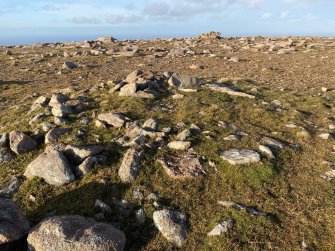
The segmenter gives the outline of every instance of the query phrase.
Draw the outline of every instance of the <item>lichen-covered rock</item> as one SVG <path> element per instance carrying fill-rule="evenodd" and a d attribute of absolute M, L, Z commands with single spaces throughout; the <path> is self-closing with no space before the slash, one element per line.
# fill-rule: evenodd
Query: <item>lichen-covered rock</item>
<path fill-rule="evenodd" d="M 187 216 L 183 213 L 178 212 L 164 209 L 165 210 L 155 211 L 153 214 L 153 220 L 156 227 L 168 241 L 172 243 L 178 247 L 181 247 L 185 241 L 187 237 Z"/>
<path fill-rule="evenodd" d="M 61 151 L 55 149 L 50 147 L 45 152 L 40 155 L 32 162 L 28 166 L 24 174 L 28 178 L 32 178 L 35 176 L 43 178 L 47 183 L 52 185 L 59 186 L 72 182 L 75 178 L 70 165 L 67 159 Z"/>
<path fill-rule="evenodd" d="M 260 155 L 255 151 L 246 149 L 230 149 L 232 150 L 225 151 L 220 154 L 221 158 L 227 161 L 231 164 L 233 165 L 240 164 L 246 164 L 259 162 L 261 158 L 260 159 Z"/>
<path fill-rule="evenodd" d="M 140 166 L 140 161 L 144 153 L 143 149 L 141 148 L 130 148 L 132 149 L 128 149 L 124 156 L 120 167 L 118 173 L 120 178 L 122 182 L 128 183 L 132 183 L 134 182 L 138 172 L 139 164 Z"/>
<path fill-rule="evenodd" d="M 113 225 L 104 223 L 99 223 L 92 219 L 76 215 L 72 216 L 57 216 L 45 219 L 31 230 L 27 239 L 30 250 L 37 251 L 85 251 L 121 251 L 124 249 L 126 238 L 123 232 L 116 229 Z"/>

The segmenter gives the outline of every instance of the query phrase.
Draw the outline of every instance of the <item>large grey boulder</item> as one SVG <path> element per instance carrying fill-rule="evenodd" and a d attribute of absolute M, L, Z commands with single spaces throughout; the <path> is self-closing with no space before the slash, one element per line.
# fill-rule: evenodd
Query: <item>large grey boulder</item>
<path fill-rule="evenodd" d="M 246 164 L 259 162 L 261 158 L 260 159 L 260 155 L 255 151 L 246 149 L 230 149 L 232 150 L 225 151 L 221 153 L 220 157 L 228 162 L 233 165 L 240 164 Z"/>
<path fill-rule="evenodd" d="M 185 241 L 187 237 L 187 216 L 183 213 L 178 212 L 164 209 L 165 210 L 155 211 L 153 214 L 153 220 L 156 227 L 168 241 L 172 243 L 178 247 L 181 247 Z"/>
<path fill-rule="evenodd" d="M 17 154 L 23 154 L 28 152 L 31 151 L 37 147 L 36 141 L 22 132 L 18 131 L 12 131 L 9 136 L 10 140 L 10 147 L 14 153 L 15 152 Z"/>
<path fill-rule="evenodd" d="M 125 116 L 124 116 L 121 114 L 116 113 L 112 112 L 107 112 L 109 113 L 103 113 L 98 115 L 98 119 L 107 123 L 108 124 L 118 128 L 120 128 L 125 124 L 126 120 Z"/>
<path fill-rule="evenodd" d="M 32 162 L 28 166 L 24 174 L 28 178 L 32 178 L 36 176 L 44 179 L 47 183 L 52 185 L 59 186 L 72 182 L 75 178 L 70 165 L 67 159 L 64 154 L 60 151 L 51 147 L 46 149 L 46 151 L 40 155 Z"/>
<path fill-rule="evenodd" d="M 4 198 L 0 198 L 0 245 L 20 239 L 28 234 L 30 227 L 28 222 L 22 213 L 20 209 L 12 200 Z M 0 248 L 1 250 L 1 245 Z"/>
<path fill-rule="evenodd" d="M 135 182 L 135 179 L 137 175 L 141 159 L 144 153 L 144 152 L 142 148 L 132 148 L 128 149 L 124 156 L 120 167 L 118 173 L 120 178 L 122 182 L 127 183 L 131 183 Z"/>
<path fill-rule="evenodd" d="M 188 92 L 192 92 L 196 91 L 200 88 L 201 84 L 201 80 L 200 79 L 185 75 L 183 75 L 173 74 L 169 80 L 168 82 L 170 86 L 179 88 L 178 89 L 178 90 Z"/>
<path fill-rule="evenodd" d="M 122 251 L 124 248 L 126 240 L 125 234 L 121 231 L 116 229 L 112 224 L 100 223 L 90 218 L 75 215 L 73 216 L 57 216 L 45 219 L 31 230 L 27 239 L 30 250 L 37 251 L 93 251 Z"/>

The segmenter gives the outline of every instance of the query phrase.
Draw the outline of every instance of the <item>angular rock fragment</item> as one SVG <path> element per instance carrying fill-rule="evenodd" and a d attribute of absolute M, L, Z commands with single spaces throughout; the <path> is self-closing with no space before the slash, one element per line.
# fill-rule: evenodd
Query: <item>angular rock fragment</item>
<path fill-rule="evenodd" d="M 0 164 L 6 164 L 15 159 L 16 157 L 14 153 L 10 150 L 6 148 L 2 147 L 0 147 Z"/>
<path fill-rule="evenodd" d="M 280 141 L 276 139 L 271 138 L 266 136 L 265 136 L 261 138 L 260 143 L 265 146 L 269 147 L 270 149 L 279 150 L 283 150 L 289 146 L 287 144 Z"/>
<path fill-rule="evenodd" d="M 177 150 L 186 150 L 190 148 L 191 146 L 191 142 L 189 141 L 173 141 L 169 143 L 168 142 L 168 146 L 170 149 Z"/>
<path fill-rule="evenodd" d="M 121 114 L 116 113 L 112 112 L 108 112 L 110 113 L 103 113 L 98 115 L 98 119 L 101 121 L 103 121 L 110 125 L 111 125 L 117 128 L 120 128 L 125 124 L 126 120 L 125 116 L 124 116 Z"/>
<path fill-rule="evenodd" d="M 222 234 L 227 232 L 229 229 L 233 227 L 233 222 L 232 220 L 228 220 L 220 223 L 216 226 L 208 233 L 207 232 L 207 236 L 218 236 L 222 235 Z"/>
<path fill-rule="evenodd" d="M 259 145 L 259 150 L 267 155 L 270 159 L 274 159 L 276 158 L 273 153 L 269 147 L 263 145 Z"/>
<path fill-rule="evenodd" d="M 16 131 L 12 131 L 9 136 L 10 140 L 10 147 L 14 153 L 15 152 L 17 154 L 23 154 L 33 150 L 37 147 L 36 141 L 22 132 Z"/>
<path fill-rule="evenodd" d="M 61 151 L 52 148 L 48 148 L 45 152 L 40 155 L 32 162 L 28 166 L 24 174 L 28 178 L 32 178 L 36 176 L 44 179 L 47 183 L 52 185 L 59 186 L 72 182 L 75 178 L 70 165 L 67 159 Z"/>
<path fill-rule="evenodd" d="M 201 80 L 197 78 L 194 78 L 190 76 L 184 75 L 173 74 L 169 80 L 168 82 L 170 86 L 172 86 L 178 88 L 178 90 L 188 92 L 192 92 L 196 91 L 200 88 L 201 84 Z"/>
<path fill-rule="evenodd" d="M 53 107 L 51 111 L 53 115 L 53 116 L 58 117 L 64 117 L 66 116 L 74 113 L 73 109 L 72 109 L 69 107 L 65 105 L 57 105 L 53 106 Z"/>
<path fill-rule="evenodd" d="M 45 142 L 46 144 L 53 143 L 60 137 L 66 134 L 69 134 L 72 130 L 72 128 L 52 128 L 45 136 Z"/>
<path fill-rule="evenodd" d="M 120 178 L 122 182 L 127 183 L 131 183 L 135 182 L 135 179 L 137 175 L 141 159 L 143 157 L 144 151 L 142 148 L 132 148 L 128 149 L 124 156 L 120 167 L 118 173 Z"/>
<path fill-rule="evenodd" d="M 28 237 L 28 244 L 31 250 L 38 251 L 52 250 L 73 251 L 104 251 L 108 250 L 115 251 L 122 251 L 124 248 L 126 240 L 125 234 L 121 231 L 116 229 L 113 225 L 105 223 L 99 223 L 92 219 L 76 215 L 72 216 L 57 216 L 45 219 L 31 230 Z"/>
<path fill-rule="evenodd" d="M 186 240 L 188 231 L 187 228 L 187 216 L 183 213 L 182 213 L 175 211 L 169 210 L 163 209 L 165 210 L 155 211 L 153 214 L 153 220 L 156 227 L 168 241 L 172 243 L 178 247 L 182 247 L 182 246 Z"/>
<path fill-rule="evenodd" d="M 0 186 L 0 198 L 9 198 L 13 196 L 16 191 L 17 191 L 21 184 L 21 182 L 17 177 L 13 176 L 11 180 L 4 184 Z"/>
<path fill-rule="evenodd" d="M 92 156 L 97 155 L 104 151 L 105 149 L 103 146 L 99 145 L 84 146 L 80 146 L 66 145 L 64 153 L 65 155 L 71 163 L 78 164 L 82 163 L 86 158 Z"/>
<path fill-rule="evenodd" d="M 145 130 L 152 131 L 156 131 L 158 127 L 158 122 L 155 120 L 151 118 L 147 120 L 146 120 L 142 126 L 143 129 Z"/>
<path fill-rule="evenodd" d="M 65 70 L 69 70 L 74 69 L 78 67 L 78 65 L 70 61 L 65 61 L 62 66 L 61 69 Z"/>
<path fill-rule="evenodd" d="M 102 155 L 97 155 L 86 158 L 79 166 L 78 165 L 75 169 L 75 173 L 76 177 L 80 177 L 84 176 L 90 172 L 95 164 L 102 164 L 106 162 L 107 158 L 106 156 Z"/>
<path fill-rule="evenodd" d="M 260 161 L 260 156 L 256 151 L 245 149 L 230 149 L 232 150 L 225 151 L 221 153 L 220 157 L 228 162 L 233 165 L 242 164 L 256 163 Z"/>

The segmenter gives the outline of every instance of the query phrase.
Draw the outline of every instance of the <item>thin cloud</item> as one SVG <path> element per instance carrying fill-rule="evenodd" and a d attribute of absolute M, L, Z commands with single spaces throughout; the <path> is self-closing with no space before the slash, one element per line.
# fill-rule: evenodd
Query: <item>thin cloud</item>
<path fill-rule="evenodd" d="M 105 20 L 107 23 L 112 24 L 132 23 L 134 23 L 140 21 L 142 18 L 140 16 L 132 14 L 128 15 L 129 14 L 122 14 L 118 15 L 114 14 L 107 14 Z"/>
<path fill-rule="evenodd" d="M 91 17 L 87 17 L 81 16 L 79 17 L 74 17 L 70 19 L 67 20 L 70 22 L 76 24 L 98 24 L 99 22 L 97 18 Z"/>

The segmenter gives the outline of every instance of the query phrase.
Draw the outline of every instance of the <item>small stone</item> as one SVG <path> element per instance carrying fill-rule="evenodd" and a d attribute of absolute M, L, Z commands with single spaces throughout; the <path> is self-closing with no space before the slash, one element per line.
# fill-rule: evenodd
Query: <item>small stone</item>
<path fill-rule="evenodd" d="M 186 150 L 190 148 L 191 146 L 191 142 L 187 141 L 173 141 L 168 144 L 168 146 L 169 148 L 175 150 Z"/>
<path fill-rule="evenodd" d="M 219 236 L 223 234 L 224 233 L 226 233 L 229 229 L 233 227 L 233 222 L 230 220 L 226 221 L 224 221 L 220 223 L 207 234 L 207 236 Z"/>
<path fill-rule="evenodd" d="M 259 150 L 267 155 L 270 159 L 274 159 L 276 158 L 273 153 L 269 147 L 263 145 L 259 145 Z"/>
<path fill-rule="evenodd" d="M 329 139 L 331 135 L 328 133 L 322 133 L 318 135 L 318 137 L 324 140 L 328 140 Z"/>
<path fill-rule="evenodd" d="M 186 129 L 184 130 L 177 135 L 176 138 L 178 141 L 184 141 L 188 139 L 191 135 L 191 131 L 190 129 Z"/>
<path fill-rule="evenodd" d="M 146 222 L 146 215 L 144 209 L 140 209 L 136 211 L 135 214 L 137 223 L 142 225 L 143 224 Z"/>
<path fill-rule="evenodd" d="M 95 202 L 94 206 L 97 207 L 101 208 L 104 211 L 108 213 L 112 213 L 112 210 L 110 206 L 104 202 L 98 199 Z"/>
<path fill-rule="evenodd" d="M 8 164 L 8 163 L 16 158 L 15 154 L 13 152 L 6 148 L 0 147 L 0 164 Z"/>
<path fill-rule="evenodd" d="M 158 122 L 155 120 L 151 118 L 146 121 L 145 122 L 142 127 L 144 129 L 150 131 L 156 131 L 158 127 Z"/>
<path fill-rule="evenodd" d="M 225 141 L 237 141 L 241 138 L 240 137 L 239 135 L 229 135 L 223 138 Z"/>
<path fill-rule="evenodd" d="M 78 67 L 78 65 L 70 61 L 65 61 L 62 66 L 61 69 L 64 70 L 69 70 L 74 69 Z"/>

